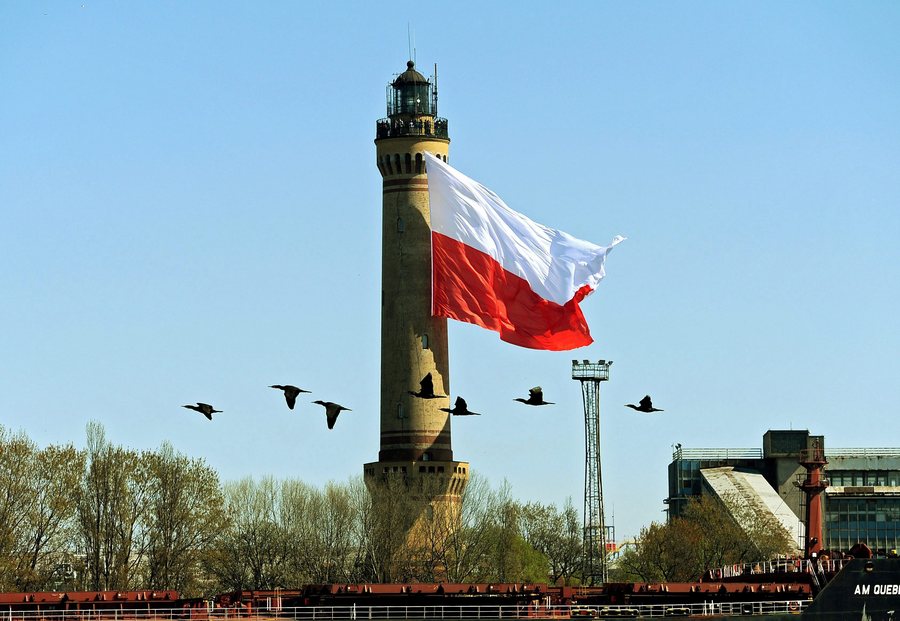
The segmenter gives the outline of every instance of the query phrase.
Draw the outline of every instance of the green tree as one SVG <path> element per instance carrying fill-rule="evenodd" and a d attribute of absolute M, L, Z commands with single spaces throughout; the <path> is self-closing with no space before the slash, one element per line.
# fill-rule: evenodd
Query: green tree
<path fill-rule="evenodd" d="M 642 528 L 635 547 L 626 551 L 617 563 L 617 579 L 651 582 L 672 581 L 690 581 L 699 577 L 697 570 L 696 550 L 703 535 L 698 526 L 684 519 L 677 518 L 665 524 L 653 523 L 646 527 Z"/>
<path fill-rule="evenodd" d="M 793 548 L 789 535 L 775 518 L 766 512 L 740 503 L 736 499 L 729 510 L 722 502 L 710 497 L 702 497 L 691 501 L 681 517 L 673 518 L 663 525 L 654 523 L 642 530 L 634 548 L 624 552 L 617 564 L 617 578 L 647 581 L 686 581 L 698 579 L 708 570 L 732 564 L 767 560 L 778 554 L 790 553 Z"/>
<path fill-rule="evenodd" d="M 18 588 L 20 580 L 21 558 L 24 552 L 21 534 L 27 526 L 33 489 L 31 474 L 37 449 L 33 442 L 23 433 L 10 434 L 0 425 L 0 589 L 7 590 Z"/>
<path fill-rule="evenodd" d="M 546 582 L 549 571 L 549 564 L 546 556 L 536 550 L 523 536 L 522 521 L 522 505 L 512 499 L 511 488 L 505 480 L 494 493 L 492 499 L 491 520 L 485 525 L 486 553 L 480 559 L 473 576 L 476 581 L 497 582 L 517 582 L 521 581 Z"/>
<path fill-rule="evenodd" d="M 134 588 L 137 583 L 138 570 L 144 559 L 146 542 L 144 529 L 149 477 L 146 457 L 128 449 L 111 445 L 106 439 L 101 423 L 92 422 L 87 425 L 87 465 L 80 487 L 77 491 L 77 524 L 78 546 L 83 552 L 87 587 L 94 590 L 114 590 Z"/>
<path fill-rule="evenodd" d="M 28 506 L 20 533 L 20 546 L 16 587 L 21 590 L 45 590 L 50 588 L 56 569 L 73 551 L 70 545 L 75 524 L 76 498 L 72 491 L 78 488 L 84 470 L 85 454 L 70 445 L 50 447 L 34 452 L 29 463 L 29 479 Z"/>
<path fill-rule="evenodd" d="M 181 454 L 176 453 L 170 444 L 164 443 L 158 452 L 145 454 L 144 458 L 148 463 L 148 485 L 146 521 L 147 546 L 146 551 L 146 586 L 153 589 L 173 589 L 191 595 L 199 594 L 200 584 L 198 569 L 201 560 L 217 537 L 224 522 L 224 503 L 217 473 L 201 460 L 192 460 Z"/>
<path fill-rule="evenodd" d="M 562 510 L 553 505 L 546 505 L 531 501 L 521 508 L 521 521 L 523 534 L 527 542 L 546 557 L 549 564 L 549 582 L 554 583 L 561 579 L 568 585 L 572 579 L 580 570 L 582 550 L 582 526 L 577 512 L 568 498 Z"/>

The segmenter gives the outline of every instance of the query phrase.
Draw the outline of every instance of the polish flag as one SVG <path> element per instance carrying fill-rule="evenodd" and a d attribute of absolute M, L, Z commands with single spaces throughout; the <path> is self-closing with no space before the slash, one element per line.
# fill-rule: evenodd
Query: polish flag
<path fill-rule="evenodd" d="M 475 324 L 499 332 L 501 340 L 523 347 L 547 350 L 568 350 L 588 345 L 593 342 L 578 303 L 596 288 L 605 274 L 604 263 L 607 253 L 625 238 L 617 235 L 608 246 L 600 246 L 574 238 L 566 233 L 541 225 L 512 210 L 491 190 L 464 175 L 433 155 L 426 154 L 432 235 L 432 314 Z"/>

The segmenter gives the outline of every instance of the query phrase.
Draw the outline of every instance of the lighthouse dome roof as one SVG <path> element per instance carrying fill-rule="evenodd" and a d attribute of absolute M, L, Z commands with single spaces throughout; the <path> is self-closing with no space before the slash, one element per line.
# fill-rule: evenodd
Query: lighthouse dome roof
<path fill-rule="evenodd" d="M 423 84 L 427 83 L 427 79 L 422 74 L 415 70 L 415 62 L 411 60 L 407 62 L 407 70 L 399 75 L 392 84 L 395 88 L 403 85 L 419 83 Z"/>

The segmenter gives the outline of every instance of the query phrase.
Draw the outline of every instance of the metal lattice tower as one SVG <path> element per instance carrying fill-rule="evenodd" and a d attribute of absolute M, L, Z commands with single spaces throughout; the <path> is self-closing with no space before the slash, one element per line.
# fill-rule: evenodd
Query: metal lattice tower
<path fill-rule="evenodd" d="M 585 421 L 585 472 L 583 550 L 583 578 L 586 584 L 593 585 L 607 582 L 606 530 L 602 492 L 600 437 L 600 412 L 599 408 L 600 382 L 609 380 L 609 368 L 612 362 L 603 360 L 593 363 L 587 360 L 580 362 L 573 360 L 572 378 L 581 382 L 583 397 Z"/>

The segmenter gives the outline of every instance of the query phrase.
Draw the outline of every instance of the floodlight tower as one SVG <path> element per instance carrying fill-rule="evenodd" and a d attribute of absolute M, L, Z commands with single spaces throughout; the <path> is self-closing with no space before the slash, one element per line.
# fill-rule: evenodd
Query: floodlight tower
<path fill-rule="evenodd" d="M 583 550 L 583 578 L 588 585 L 607 582 L 606 530 L 602 492 L 600 439 L 600 413 L 599 409 L 600 383 L 609 379 L 609 368 L 612 362 L 603 360 L 593 363 L 587 360 L 580 362 L 573 360 L 572 371 L 572 379 L 581 381 L 585 419 L 585 472 Z"/>

